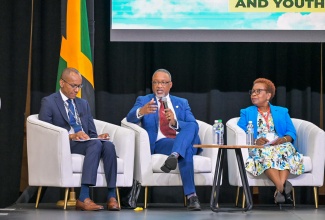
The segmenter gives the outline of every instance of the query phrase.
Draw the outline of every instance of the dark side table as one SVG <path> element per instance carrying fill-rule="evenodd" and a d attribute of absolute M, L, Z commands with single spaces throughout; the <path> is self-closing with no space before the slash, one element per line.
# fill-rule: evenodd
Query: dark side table
<path fill-rule="evenodd" d="M 201 148 L 219 148 L 217 158 L 215 171 L 210 201 L 210 207 L 212 211 L 217 212 L 240 211 L 248 211 L 252 209 L 253 205 L 252 197 L 250 189 L 247 178 L 246 172 L 242 155 L 241 148 L 263 148 L 263 146 L 251 145 L 226 145 L 206 144 L 201 145 L 194 145 L 194 147 Z M 246 208 L 228 208 L 224 207 L 220 208 L 218 207 L 218 203 L 220 187 L 221 176 L 223 171 L 223 166 L 227 149 L 234 149 L 235 151 L 237 161 L 240 174 L 244 192 L 246 199 Z"/>

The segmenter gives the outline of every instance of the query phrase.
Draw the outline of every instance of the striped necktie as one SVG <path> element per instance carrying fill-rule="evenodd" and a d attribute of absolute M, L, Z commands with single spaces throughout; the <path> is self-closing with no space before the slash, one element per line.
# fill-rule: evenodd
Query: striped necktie
<path fill-rule="evenodd" d="M 77 118 L 76 115 L 74 107 L 71 99 L 69 99 L 67 100 L 69 109 L 68 110 L 69 122 L 71 126 L 74 130 L 75 134 L 76 133 L 82 130 L 82 126 L 81 125 L 77 123 L 76 118 Z"/>

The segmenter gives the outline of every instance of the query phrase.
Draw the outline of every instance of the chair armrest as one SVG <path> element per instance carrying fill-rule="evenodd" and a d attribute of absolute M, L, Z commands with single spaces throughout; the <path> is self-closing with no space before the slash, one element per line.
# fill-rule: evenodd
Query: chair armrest
<path fill-rule="evenodd" d="M 245 131 L 238 126 L 237 123 L 239 119 L 239 117 L 235 118 L 233 118 L 227 121 L 229 122 L 226 123 L 227 133 L 227 144 L 230 145 L 245 145 L 246 143 L 246 135 Z"/>
<path fill-rule="evenodd" d="M 212 144 L 213 142 L 213 130 L 212 125 L 209 124 L 205 122 L 198 120 L 197 121 L 197 122 L 199 126 L 199 135 L 201 142 L 201 144 Z M 212 172 L 213 174 L 215 171 L 215 166 L 217 158 L 218 150 L 218 148 L 204 148 L 203 151 L 201 155 L 207 157 L 211 158 Z"/>
<path fill-rule="evenodd" d="M 240 128 L 237 124 L 239 117 L 229 119 L 226 124 L 227 134 L 227 144 L 230 145 L 245 145 L 246 143 L 246 134 L 244 130 Z M 228 171 L 229 169 L 228 176 L 229 184 L 232 185 L 239 185 L 241 186 L 242 184 L 240 179 L 238 179 L 239 175 L 239 171 L 238 166 L 236 161 L 237 161 L 235 153 L 235 150 L 229 149 L 227 151 L 227 155 Z M 248 156 L 248 149 L 243 148 L 241 149 L 244 162 L 244 164 Z"/>
<path fill-rule="evenodd" d="M 153 175 L 153 172 L 151 158 L 150 145 L 149 138 L 148 134 L 145 129 L 144 129 L 138 125 L 133 123 L 127 122 L 126 118 L 124 118 L 121 122 L 121 126 L 134 131 L 135 135 L 135 159 L 134 163 L 135 165 L 134 174 L 134 178 L 140 182 L 144 186 L 152 182 L 151 179 Z"/>
<path fill-rule="evenodd" d="M 33 186 L 46 186 L 69 187 L 73 187 L 72 168 L 72 163 L 71 156 L 69 139 L 67 130 L 40 120 L 38 119 L 38 115 L 32 115 L 27 118 L 27 150 L 28 162 L 29 184 Z"/>
<path fill-rule="evenodd" d="M 324 179 L 324 166 L 325 144 L 325 133 L 322 129 L 310 122 L 304 120 L 298 119 L 293 118 L 292 120 L 297 132 L 297 138 L 294 143 L 299 153 L 301 153 L 305 156 L 310 156 L 312 163 L 312 177 L 317 177 L 313 179 L 315 186 L 322 186 Z"/>
<path fill-rule="evenodd" d="M 107 133 L 110 135 L 110 140 L 114 143 L 117 155 L 119 158 L 123 159 L 124 163 L 124 168 L 123 168 L 126 179 L 125 178 L 123 186 L 132 186 L 133 180 L 134 161 L 135 147 L 135 136 L 133 131 L 114 124 L 94 119 L 95 124 L 96 128 L 98 134 Z"/>

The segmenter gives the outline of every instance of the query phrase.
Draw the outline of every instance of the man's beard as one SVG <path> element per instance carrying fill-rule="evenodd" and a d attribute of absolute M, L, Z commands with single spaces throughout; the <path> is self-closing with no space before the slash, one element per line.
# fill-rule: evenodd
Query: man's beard
<path fill-rule="evenodd" d="M 158 94 L 156 91 L 155 93 L 156 97 L 161 98 L 166 96 L 166 94 L 164 93 Z"/>

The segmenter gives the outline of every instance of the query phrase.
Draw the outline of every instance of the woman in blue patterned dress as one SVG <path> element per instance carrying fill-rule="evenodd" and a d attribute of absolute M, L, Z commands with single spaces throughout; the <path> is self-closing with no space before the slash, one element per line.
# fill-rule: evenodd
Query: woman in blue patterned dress
<path fill-rule="evenodd" d="M 291 183 L 287 180 L 290 173 L 292 174 L 299 175 L 304 172 L 304 167 L 302 159 L 303 155 L 298 152 L 294 146 L 294 141 L 296 138 L 296 131 L 294 127 L 287 108 L 272 105 L 269 101 L 275 96 L 275 86 L 270 80 L 263 78 L 257 78 L 253 84 L 253 88 L 249 92 L 253 106 L 240 110 L 240 118 L 237 125 L 246 131 L 246 127 L 249 121 L 252 121 L 254 128 L 255 145 L 264 145 L 264 148 L 255 148 L 249 149 L 249 156 L 246 162 L 246 170 L 255 176 L 265 173 L 268 178 L 273 182 L 276 188 L 275 195 L 274 193 L 275 202 L 280 204 L 286 201 L 292 201 L 291 196 L 292 187 Z"/>

